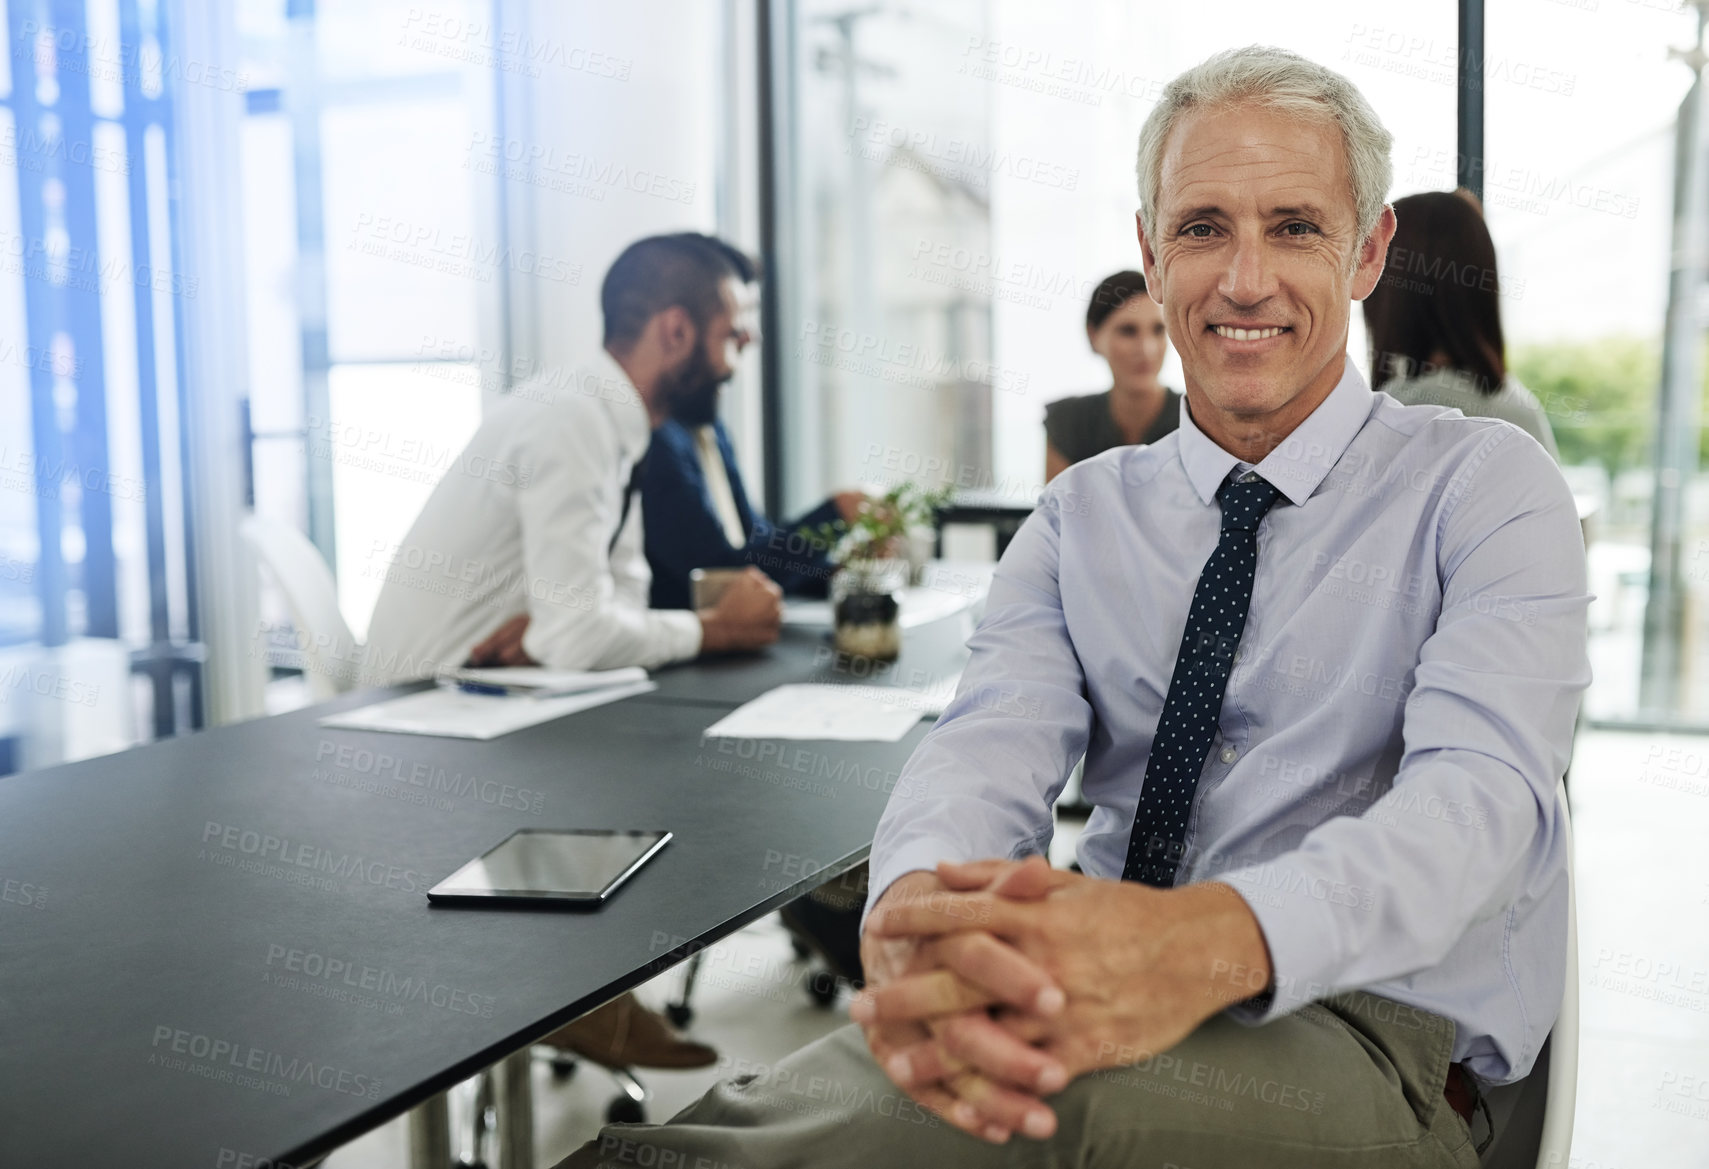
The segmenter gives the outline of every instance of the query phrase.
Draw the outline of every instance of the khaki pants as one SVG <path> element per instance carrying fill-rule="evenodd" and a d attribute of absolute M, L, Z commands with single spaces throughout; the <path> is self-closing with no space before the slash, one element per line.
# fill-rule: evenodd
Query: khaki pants
<path fill-rule="evenodd" d="M 768 1169 L 801 1166 L 951 1169 L 1028 1166 L 1139 1169 L 1307 1169 L 1417 1167 L 1476 1169 L 1478 1162 L 1467 1126 L 1443 1098 L 1455 1027 L 1438 1016 L 1357 991 L 1315 1004 L 1258 1028 L 1216 1015 L 1170 1052 L 1143 1062 L 1082 1076 L 1050 1101 L 1059 1118 L 1057 1135 L 1043 1143 L 1016 1136 L 1006 1146 L 987 1145 L 942 1122 L 895 1088 L 874 1063 L 857 1026 L 843 1028 L 780 1062 L 722 1082 L 666 1125 L 612 1125 L 558 1169 Z"/>

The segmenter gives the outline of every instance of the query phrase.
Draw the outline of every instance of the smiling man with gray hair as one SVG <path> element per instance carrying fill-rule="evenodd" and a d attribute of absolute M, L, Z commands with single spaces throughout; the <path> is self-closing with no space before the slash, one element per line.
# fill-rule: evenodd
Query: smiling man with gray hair
<path fill-rule="evenodd" d="M 958 694 L 903 773 L 913 799 L 893 799 L 875 835 L 863 954 L 869 981 L 849 1026 L 770 1068 L 723 1083 L 665 1127 L 610 1127 L 570 1164 L 924 1166 L 1477 1166 L 1471 1123 L 1479 1090 L 1529 1073 L 1559 1011 L 1565 976 L 1567 857 L 1556 795 L 1587 670 L 1584 555 L 1571 494 L 1546 452 L 1515 426 L 1373 394 L 1345 353 L 1351 305 L 1376 286 L 1396 223 L 1386 199 L 1392 137 L 1344 77 L 1283 50 L 1255 47 L 1219 54 L 1172 81 L 1140 133 L 1138 231 L 1146 277 L 1183 362 L 1187 406 L 1177 434 L 1082 462 L 1055 479 L 1001 561 Z M 1047 865 L 1053 803 L 1081 756 L 1092 816 L 1077 844 L 1083 875 Z"/>

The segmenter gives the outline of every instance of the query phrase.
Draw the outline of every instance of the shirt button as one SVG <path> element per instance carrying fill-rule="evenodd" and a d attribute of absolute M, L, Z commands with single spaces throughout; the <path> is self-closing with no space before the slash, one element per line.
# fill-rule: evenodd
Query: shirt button
<path fill-rule="evenodd" d="M 1223 764 L 1231 764 L 1238 758 L 1238 752 L 1231 746 L 1225 746 L 1220 753 L 1220 759 Z"/>

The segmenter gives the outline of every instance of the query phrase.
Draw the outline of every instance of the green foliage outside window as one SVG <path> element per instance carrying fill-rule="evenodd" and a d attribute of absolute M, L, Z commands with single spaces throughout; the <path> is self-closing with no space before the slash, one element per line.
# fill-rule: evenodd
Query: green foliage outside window
<path fill-rule="evenodd" d="M 1538 397 L 1548 415 L 1563 465 L 1601 463 L 1610 474 L 1651 464 L 1661 347 L 1659 339 L 1623 336 L 1575 342 L 1509 347 L 1509 372 Z M 1709 443 L 1700 438 L 1700 458 L 1709 459 Z M 1705 403 L 1703 421 L 1709 425 L 1709 403 Z"/>

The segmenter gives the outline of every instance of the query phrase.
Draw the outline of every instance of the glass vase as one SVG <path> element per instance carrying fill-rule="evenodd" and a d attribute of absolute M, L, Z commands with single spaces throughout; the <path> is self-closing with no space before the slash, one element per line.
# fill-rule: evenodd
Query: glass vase
<path fill-rule="evenodd" d="M 891 661 L 899 656 L 901 650 L 900 593 L 908 585 L 909 565 L 907 559 L 849 560 L 834 576 L 831 583 L 831 595 L 834 617 L 834 646 L 840 652 L 877 661 Z"/>

